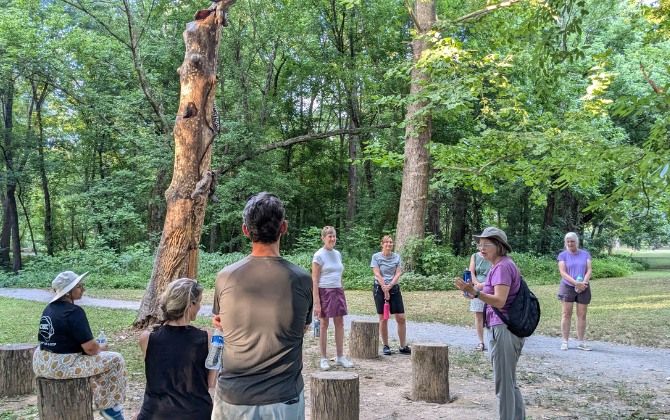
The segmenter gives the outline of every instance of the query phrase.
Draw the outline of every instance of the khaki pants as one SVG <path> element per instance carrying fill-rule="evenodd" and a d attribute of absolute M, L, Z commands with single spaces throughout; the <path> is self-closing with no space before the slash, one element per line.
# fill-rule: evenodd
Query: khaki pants
<path fill-rule="evenodd" d="M 211 420 L 304 420 L 305 416 L 305 412 L 304 389 L 295 399 L 285 402 L 263 405 L 252 406 L 248 405 L 235 405 L 227 403 L 220 398 L 217 386 L 217 394 L 214 400 L 214 405 Z"/>

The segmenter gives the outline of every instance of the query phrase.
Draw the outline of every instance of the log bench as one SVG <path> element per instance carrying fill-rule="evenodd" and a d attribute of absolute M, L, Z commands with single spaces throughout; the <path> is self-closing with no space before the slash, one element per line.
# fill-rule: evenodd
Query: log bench
<path fill-rule="evenodd" d="M 35 377 L 32 367 L 32 360 L 33 354 L 36 344 L 8 344 L 6 345 L 0 345 L 0 397 L 14 396 L 33 393 L 35 388 Z"/>
<path fill-rule="evenodd" d="M 349 345 L 349 353 L 352 358 L 365 359 L 373 359 L 379 357 L 379 325 L 378 321 L 352 321 L 351 325 Z"/>
<path fill-rule="evenodd" d="M 93 420 L 92 397 L 92 393 L 90 383 L 90 378 L 60 379 L 49 379 L 41 377 L 37 377 L 36 382 L 39 416 L 41 420 Z"/>
<path fill-rule="evenodd" d="M 311 399 L 311 416 L 312 420 L 358 420 L 360 408 L 359 405 L 359 378 L 357 374 L 346 372 L 319 372 L 311 375 L 310 389 Z"/>
<path fill-rule="evenodd" d="M 450 401 L 449 392 L 449 364 L 448 347 L 446 344 L 428 343 L 414 343 L 412 346 L 412 353 L 411 357 L 412 365 L 412 399 L 441 404 L 446 403 Z"/>

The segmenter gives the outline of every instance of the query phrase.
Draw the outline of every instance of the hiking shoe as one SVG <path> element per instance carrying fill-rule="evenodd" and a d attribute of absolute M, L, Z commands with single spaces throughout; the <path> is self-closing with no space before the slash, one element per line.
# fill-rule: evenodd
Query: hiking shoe
<path fill-rule="evenodd" d="M 352 368 L 355 366 L 354 365 L 350 360 L 343 356 L 336 358 L 336 364 L 345 368 Z"/>
<path fill-rule="evenodd" d="M 398 350 L 400 354 L 404 354 L 408 355 L 411 354 L 411 350 L 409 346 L 405 345 L 407 346 L 401 347 L 400 346 L 399 350 Z"/>
<path fill-rule="evenodd" d="M 479 343 L 475 348 L 476 351 L 485 351 L 487 350 L 483 342 L 481 343 Z"/>
<path fill-rule="evenodd" d="M 384 355 L 391 355 L 392 353 L 390 347 L 388 345 L 384 345 L 383 347 L 383 351 L 382 351 Z"/>
<path fill-rule="evenodd" d="M 107 420 L 124 420 L 123 412 L 121 408 L 116 409 L 112 407 L 113 408 L 109 408 L 101 410 L 99 412 L 102 417 Z"/>
<path fill-rule="evenodd" d="M 563 341 L 561 344 L 560 349 L 564 351 L 568 350 L 568 343 L 567 341 Z"/>
<path fill-rule="evenodd" d="M 320 361 L 320 369 L 323 370 L 328 370 L 330 369 L 330 365 L 327 358 L 321 358 Z"/>
<path fill-rule="evenodd" d="M 590 351 L 592 350 L 591 347 L 586 344 L 587 343 L 583 341 L 578 344 L 577 348 L 584 351 Z"/>

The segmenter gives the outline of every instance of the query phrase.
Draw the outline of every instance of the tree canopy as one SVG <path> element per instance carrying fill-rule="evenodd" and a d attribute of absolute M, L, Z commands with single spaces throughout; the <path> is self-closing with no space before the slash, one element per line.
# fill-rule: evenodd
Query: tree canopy
<path fill-rule="evenodd" d="M 240 212 L 248 196 L 262 190 L 273 191 L 286 201 L 290 227 L 285 246 L 298 247 L 316 226 L 336 225 L 347 239 L 375 244 L 381 235 L 396 230 L 401 193 L 408 107 L 418 101 L 425 105 L 417 117 L 431 115 L 425 233 L 459 254 L 470 252 L 470 235 L 491 224 L 505 228 L 515 249 L 545 253 L 557 251 L 567 230 L 580 232 L 595 251 L 611 248 L 617 239 L 632 246 L 668 244 L 668 180 L 670 176 L 670 5 L 668 1 L 601 0 L 436 1 L 436 21 L 424 35 L 428 46 L 417 62 L 412 59 L 411 41 L 417 37 L 412 0 L 253 0 L 239 3 L 229 11 L 220 44 L 216 99 L 222 130 L 212 149 L 212 171 L 217 174 L 215 198 L 207 206 L 201 248 L 228 253 L 246 247 L 240 229 Z M 0 91 L 2 142 L 3 229 L 0 238 L 0 261 L 7 269 L 20 269 L 22 247 L 46 254 L 99 245 L 120 251 L 140 243 L 157 244 L 165 211 L 164 193 L 171 177 L 174 152 L 173 130 L 179 104 L 178 68 L 185 54 L 181 32 L 197 11 L 208 6 L 196 1 L 12 0 L 0 10 Z M 421 89 L 409 91 L 412 68 L 427 74 Z"/>

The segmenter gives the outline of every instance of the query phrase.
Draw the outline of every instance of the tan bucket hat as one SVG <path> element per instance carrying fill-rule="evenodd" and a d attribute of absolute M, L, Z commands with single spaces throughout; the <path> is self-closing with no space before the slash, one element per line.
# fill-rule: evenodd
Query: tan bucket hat
<path fill-rule="evenodd" d="M 513 250 L 507 241 L 507 237 L 504 231 L 498 228 L 494 227 L 486 227 L 480 235 L 473 235 L 473 238 L 478 242 L 482 238 L 494 238 L 502 243 L 502 245 L 506 248 L 509 253 Z"/>
<path fill-rule="evenodd" d="M 57 275 L 55 279 L 52 282 L 52 288 L 56 294 L 49 303 L 51 303 L 59 299 L 72 290 L 83 278 L 89 274 L 88 272 L 78 275 L 71 271 L 64 271 Z"/>

